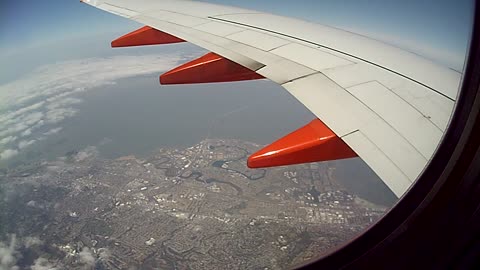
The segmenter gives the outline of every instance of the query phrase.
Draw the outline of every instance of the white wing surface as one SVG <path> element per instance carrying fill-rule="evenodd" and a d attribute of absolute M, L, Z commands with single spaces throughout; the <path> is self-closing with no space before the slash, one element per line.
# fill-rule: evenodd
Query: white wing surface
<path fill-rule="evenodd" d="M 367 163 L 399 198 L 418 176 L 432 156 L 445 130 L 456 99 L 461 74 L 405 50 L 353 33 L 326 26 L 250 10 L 192 1 L 146 0 L 83 0 L 88 4 L 117 15 L 128 18 L 202 47 L 253 71 L 281 85 L 310 110 Z"/>

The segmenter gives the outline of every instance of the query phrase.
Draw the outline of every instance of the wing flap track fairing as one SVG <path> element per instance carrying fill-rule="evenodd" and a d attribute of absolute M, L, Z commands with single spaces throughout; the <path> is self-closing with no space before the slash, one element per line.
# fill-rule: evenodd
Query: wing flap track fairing
<path fill-rule="evenodd" d="M 248 167 L 253 168 L 271 167 L 275 166 L 290 165 L 303 163 L 325 161 L 350 158 L 357 157 L 357 154 L 320 120 L 316 119 L 305 126 L 291 133 L 260 150 L 248 158 Z"/>
<path fill-rule="evenodd" d="M 158 30 L 148 26 L 145 26 L 141 28 L 127 34 L 111 42 L 111 46 L 114 48 L 119 47 L 125 47 L 140 46 L 151 45 L 170 44 L 175 43 L 186 42 L 181 39 L 167 33 Z"/>
<path fill-rule="evenodd" d="M 214 53 L 209 53 L 199 58 L 184 64 L 160 76 L 160 83 L 164 85 L 171 84 L 184 84 L 203 83 L 226 82 L 263 79 L 264 77 L 255 72 L 232 61 Z"/>

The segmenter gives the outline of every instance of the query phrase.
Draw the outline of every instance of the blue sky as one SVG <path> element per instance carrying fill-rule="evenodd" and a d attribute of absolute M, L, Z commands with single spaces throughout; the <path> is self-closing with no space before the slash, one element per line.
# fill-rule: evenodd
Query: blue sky
<path fill-rule="evenodd" d="M 400 1 L 384 0 L 307 0 L 285 1 L 265 0 L 261 1 L 249 0 L 210 0 L 209 2 L 232 5 L 294 17 L 356 31 L 393 44 L 409 49 L 457 69 L 461 69 L 462 57 L 467 47 L 473 8 L 473 0 L 446 1 L 442 0 L 404 0 Z M 54 0 L 42 1 L 20 0 L 7 0 L 0 3 L 0 59 L 10 55 L 22 54 L 27 50 L 44 45 L 72 39 L 81 39 L 94 38 L 109 45 L 112 33 L 127 32 L 139 26 L 135 23 L 80 3 L 76 0 Z"/>
<path fill-rule="evenodd" d="M 30 46 L 58 40 L 97 34 L 103 32 L 114 31 L 133 23 L 101 11 L 81 3 L 77 0 L 54 0 L 42 1 L 20 0 L 8 0 L 0 2 L 0 43 L 2 47 L 19 47 Z"/>

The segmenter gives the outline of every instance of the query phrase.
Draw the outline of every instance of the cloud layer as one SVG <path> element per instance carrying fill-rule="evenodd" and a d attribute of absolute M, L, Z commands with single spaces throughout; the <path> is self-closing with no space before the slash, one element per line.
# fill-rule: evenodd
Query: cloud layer
<path fill-rule="evenodd" d="M 47 137 L 62 131 L 61 124 L 63 120 L 75 116 L 78 112 L 78 104 L 82 103 L 81 93 L 101 88 L 102 86 L 115 84 L 117 80 L 124 78 L 155 73 L 158 74 L 177 65 L 184 58 L 180 54 L 174 55 L 117 56 L 105 58 L 93 58 L 56 63 L 39 68 L 32 73 L 18 80 L 0 86 L 0 162 L 12 158 L 25 149 Z"/>
<path fill-rule="evenodd" d="M 16 234 L 10 234 L 12 235 L 7 235 L 9 240 L 6 242 L 0 242 L 0 270 L 15 270 L 20 269 L 17 265 L 16 266 L 17 262 L 22 256 L 19 251 L 20 248 L 30 248 L 34 246 L 41 245 L 43 242 L 37 237 L 28 236 L 22 239 L 17 239 Z M 47 264 L 47 260 L 40 260 L 37 268 L 37 262 L 30 268 L 34 270 L 37 269 L 54 269 L 52 264 L 48 264 L 48 265 L 53 267 L 43 268 L 39 267 L 47 265 Z"/>
<path fill-rule="evenodd" d="M 0 242 L 0 269 L 17 269 L 19 268 L 15 266 L 17 260 L 17 256 L 18 254 L 16 248 L 17 248 L 16 239 L 16 235 L 12 235 L 9 243 L 6 243 Z"/>

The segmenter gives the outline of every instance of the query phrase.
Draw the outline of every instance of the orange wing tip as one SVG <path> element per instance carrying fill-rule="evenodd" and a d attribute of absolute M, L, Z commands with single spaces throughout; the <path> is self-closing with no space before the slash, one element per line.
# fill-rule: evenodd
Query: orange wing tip
<path fill-rule="evenodd" d="M 111 45 L 113 48 L 118 47 L 122 47 L 139 46 L 148 45 L 169 44 L 182 42 L 186 42 L 184 40 L 150 27 L 145 25 L 144 27 L 129 33 L 111 42 Z"/>
<path fill-rule="evenodd" d="M 160 76 L 160 83 L 164 85 L 171 84 L 184 84 L 203 83 L 228 82 L 248 80 L 263 79 L 264 77 L 249 69 L 214 53 L 209 53 L 199 58 L 184 64 Z"/>
<path fill-rule="evenodd" d="M 249 157 L 247 164 L 249 168 L 258 168 L 297 164 L 341 159 L 357 157 L 357 154 L 336 135 L 319 119 L 316 119 L 305 126 L 276 141 L 270 145 L 260 150 Z"/>

